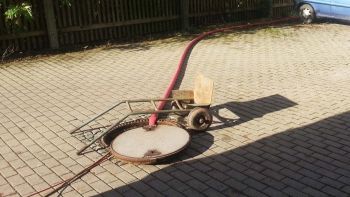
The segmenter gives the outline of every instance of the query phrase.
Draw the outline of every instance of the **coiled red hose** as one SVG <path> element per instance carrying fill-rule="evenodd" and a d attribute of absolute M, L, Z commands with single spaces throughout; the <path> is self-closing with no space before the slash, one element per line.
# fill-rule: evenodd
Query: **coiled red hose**
<path fill-rule="evenodd" d="M 166 89 L 162 98 L 163 99 L 168 99 L 178 79 L 182 69 L 185 65 L 186 59 L 189 55 L 191 51 L 197 43 L 204 39 L 204 38 L 213 34 L 230 30 L 239 30 L 252 28 L 260 26 L 264 26 L 269 25 L 285 22 L 294 20 L 297 18 L 295 17 L 288 17 L 284 18 L 267 21 L 265 21 L 248 24 L 240 25 L 236 25 L 228 27 L 218 29 L 203 33 L 191 41 L 187 46 L 183 53 L 179 62 L 176 70 L 172 77 L 170 83 Z M 156 123 L 158 116 L 158 114 L 152 114 L 149 119 L 149 126 L 154 126 Z M 165 107 L 166 101 L 160 101 L 157 107 L 159 109 L 157 110 L 161 110 Z"/>

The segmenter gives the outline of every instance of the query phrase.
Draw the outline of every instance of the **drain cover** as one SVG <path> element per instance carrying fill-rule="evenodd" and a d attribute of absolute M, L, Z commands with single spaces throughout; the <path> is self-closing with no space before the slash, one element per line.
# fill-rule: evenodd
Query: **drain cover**
<path fill-rule="evenodd" d="M 110 148 L 113 155 L 119 159 L 130 162 L 134 163 L 151 164 L 166 158 L 174 155 L 184 149 L 188 145 L 190 141 L 190 137 L 189 133 L 185 130 L 179 127 L 168 125 L 158 125 L 157 127 L 151 130 L 147 130 L 142 127 L 135 128 L 126 131 L 116 136 L 110 145 Z"/>

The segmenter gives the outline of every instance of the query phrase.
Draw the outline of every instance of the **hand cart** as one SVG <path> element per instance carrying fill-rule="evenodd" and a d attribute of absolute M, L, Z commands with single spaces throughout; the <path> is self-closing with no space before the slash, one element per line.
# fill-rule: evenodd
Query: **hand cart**
<path fill-rule="evenodd" d="M 115 123 L 107 127 L 100 135 L 95 138 L 88 144 L 79 150 L 77 153 L 79 155 L 85 150 L 110 132 L 130 116 L 136 115 L 153 114 L 176 114 L 184 117 L 186 121 L 185 128 L 195 131 L 203 131 L 207 130 L 210 126 L 212 122 L 212 116 L 209 110 L 212 101 L 213 89 L 214 85 L 213 81 L 207 78 L 202 75 L 199 75 L 196 77 L 194 90 L 172 90 L 172 98 L 164 99 L 148 99 L 126 100 L 117 103 L 112 106 L 103 112 L 94 117 L 80 126 L 73 129 L 70 133 L 72 134 L 87 125 L 119 106 L 122 105 L 126 106 L 130 112 Z M 152 109 L 142 110 L 135 110 L 131 107 L 133 103 L 149 103 L 152 107 Z M 160 101 L 164 101 L 170 104 L 172 107 L 171 109 L 159 110 L 156 103 Z"/>

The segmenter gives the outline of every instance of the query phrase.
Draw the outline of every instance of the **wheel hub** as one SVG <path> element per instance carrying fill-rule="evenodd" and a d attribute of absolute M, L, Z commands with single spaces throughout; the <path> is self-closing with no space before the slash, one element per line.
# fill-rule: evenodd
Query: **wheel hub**
<path fill-rule="evenodd" d="M 304 18 L 308 18 L 312 15 L 312 11 L 309 9 L 304 9 L 302 13 Z"/>

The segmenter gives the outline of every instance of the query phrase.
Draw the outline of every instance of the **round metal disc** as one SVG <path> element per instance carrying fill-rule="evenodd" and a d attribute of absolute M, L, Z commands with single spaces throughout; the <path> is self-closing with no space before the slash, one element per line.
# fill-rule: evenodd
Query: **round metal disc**
<path fill-rule="evenodd" d="M 175 126 L 163 125 L 158 125 L 157 127 L 151 130 L 145 130 L 144 128 L 140 127 L 125 131 L 116 137 L 112 142 L 110 146 L 112 153 L 119 159 L 131 162 L 138 163 L 153 163 L 158 160 L 163 159 L 167 157 L 172 156 L 182 150 L 188 145 L 190 141 L 190 137 L 189 133 L 185 130 L 181 128 Z"/>

